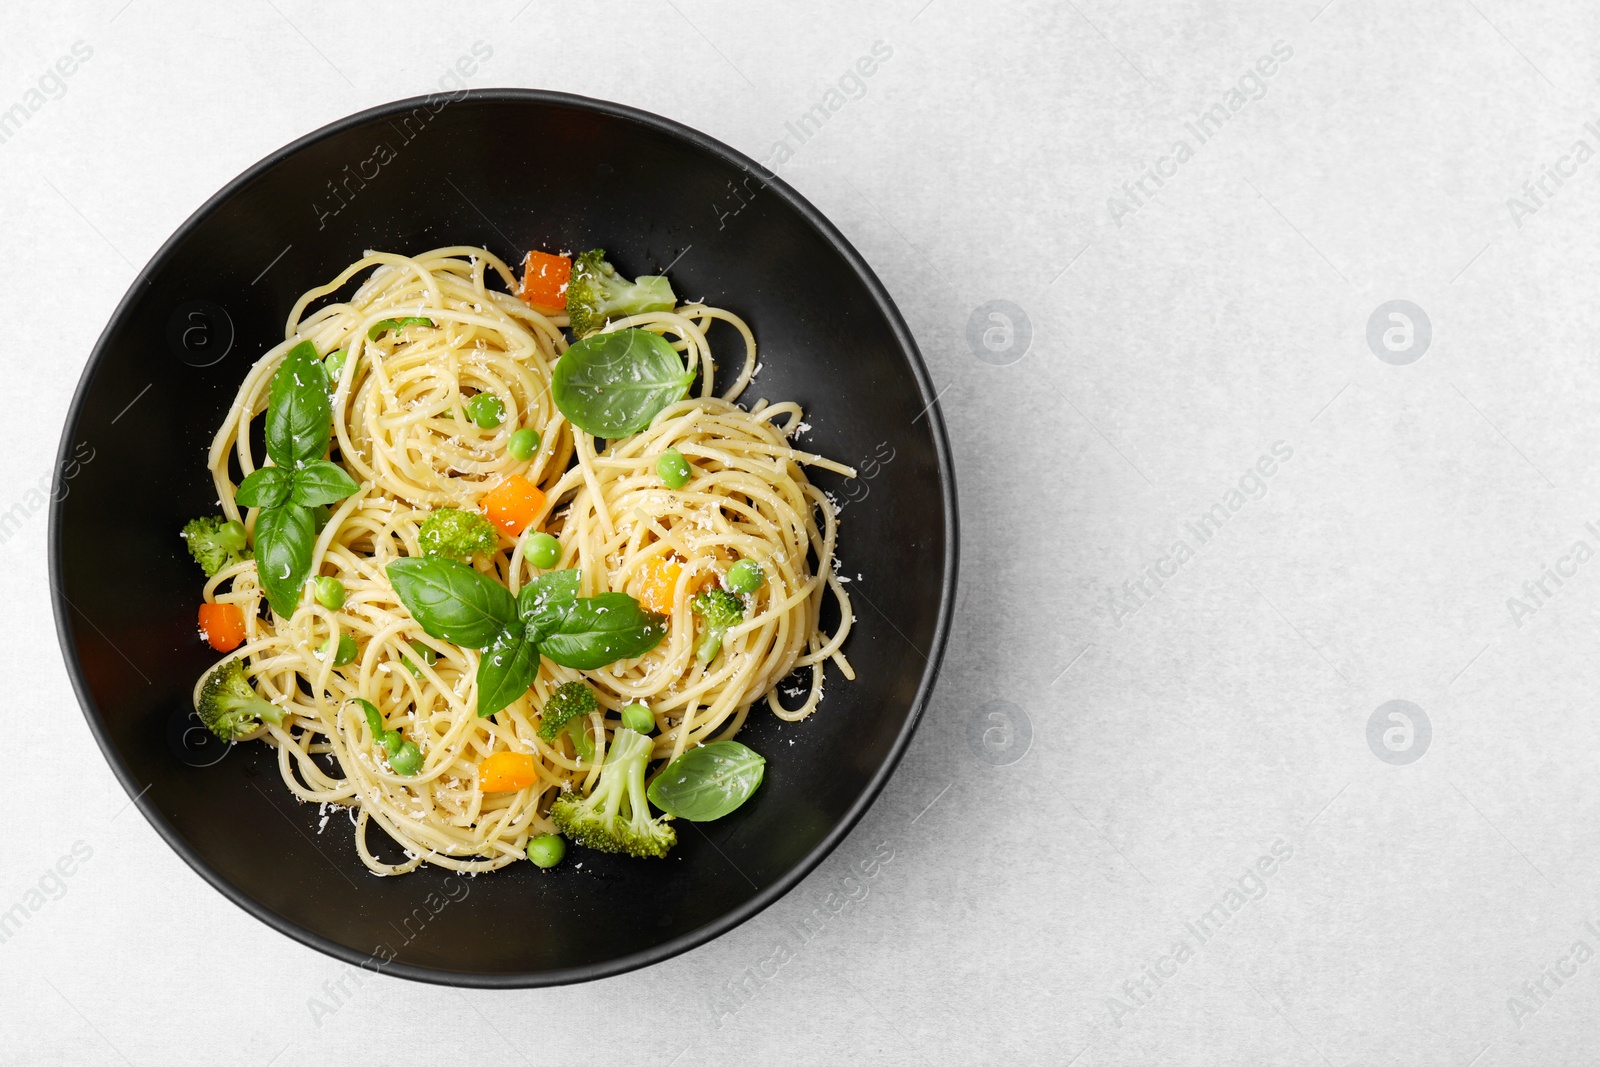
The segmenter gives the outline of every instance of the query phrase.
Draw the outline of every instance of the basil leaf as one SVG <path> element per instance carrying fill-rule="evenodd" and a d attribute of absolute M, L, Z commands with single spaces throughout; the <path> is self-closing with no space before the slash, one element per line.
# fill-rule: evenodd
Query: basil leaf
<path fill-rule="evenodd" d="M 291 486 L 291 472 L 284 467 L 264 467 L 253 472 L 241 482 L 236 492 L 236 501 L 246 507 L 271 507 L 281 504 L 289 497 Z"/>
<path fill-rule="evenodd" d="M 648 799 L 664 812 L 689 821 L 704 822 L 721 818 L 736 809 L 746 801 L 763 780 L 765 759 L 746 746 L 735 741 L 718 741 L 686 751 L 657 776 L 647 791 Z"/>
<path fill-rule="evenodd" d="M 396 560 L 387 565 L 386 572 L 397 595 L 409 612 L 430 636 L 476 649 L 485 649 L 517 620 L 516 603 L 510 592 L 496 580 L 456 561 L 434 557 L 410 557 Z"/>
<path fill-rule="evenodd" d="M 255 531 L 255 555 L 258 579 L 273 610 L 285 619 L 292 616 L 299 602 L 302 589 L 309 574 L 316 534 L 311 512 L 293 503 L 282 503 L 261 510 L 257 515 Z"/>
<path fill-rule="evenodd" d="M 685 369 L 682 357 L 659 335 L 637 328 L 587 336 L 567 349 L 554 368 L 551 389 L 557 407 L 578 429 L 606 439 L 620 438 L 644 430 L 662 409 L 686 397 L 695 374 Z"/>
<path fill-rule="evenodd" d="M 399 319 L 384 319 L 373 325 L 368 332 L 368 339 L 375 342 L 382 333 L 391 330 L 401 330 L 413 325 L 419 325 L 434 326 L 435 324 L 431 319 L 423 317 L 406 317 Z"/>
<path fill-rule="evenodd" d="M 360 486 L 341 466 L 327 460 L 318 459 L 305 462 L 292 471 L 291 498 L 295 503 L 308 507 L 314 507 L 331 504 L 344 499 L 359 490 Z"/>
<path fill-rule="evenodd" d="M 270 385 L 265 430 L 265 443 L 268 454 L 279 467 L 290 468 L 302 461 L 322 458 L 327 451 L 331 435 L 331 409 L 327 371 L 317 356 L 314 345 L 307 340 L 293 347 L 276 371 Z"/>
<path fill-rule="evenodd" d="M 557 664 L 580 670 L 592 670 L 620 660 L 640 657 L 655 647 L 667 633 L 666 616 L 647 611 L 632 597 L 622 593 L 606 593 L 596 597 L 576 599 L 562 616 L 554 631 L 539 642 L 539 652 Z"/>
<path fill-rule="evenodd" d="M 412 676 L 420 678 L 422 674 L 422 665 L 432 666 L 437 663 L 438 654 L 433 648 L 420 641 L 412 640 L 409 644 L 412 653 L 402 652 L 401 661 Z"/>
<path fill-rule="evenodd" d="M 352 702 L 356 703 L 365 716 L 368 725 L 375 738 L 381 738 L 384 733 L 384 724 L 382 716 L 374 704 L 362 698 L 352 698 Z"/>
<path fill-rule="evenodd" d="M 336 389 L 348 359 L 348 349 L 339 349 L 324 357 L 323 363 L 330 382 L 330 393 Z"/>
<path fill-rule="evenodd" d="M 539 654 L 537 646 L 524 635 L 512 629 L 499 633 L 480 659 L 477 674 L 477 713 L 479 717 L 487 717 L 501 710 L 526 692 L 538 674 Z"/>
<path fill-rule="evenodd" d="M 581 581 L 581 570 L 575 569 L 544 573 L 524 586 L 518 596 L 518 610 L 520 617 L 527 621 L 547 608 L 563 603 L 576 601 Z"/>
<path fill-rule="evenodd" d="M 539 643 L 556 631 L 565 615 L 576 601 L 581 577 L 581 571 L 573 569 L 542 575 L 522 588 L 518 597 L 518 612 L 525 625 L 529 641 Z"/>

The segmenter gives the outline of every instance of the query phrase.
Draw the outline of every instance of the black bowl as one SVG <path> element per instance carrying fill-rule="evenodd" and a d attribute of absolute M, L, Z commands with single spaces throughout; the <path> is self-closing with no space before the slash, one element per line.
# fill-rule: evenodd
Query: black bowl
<path fill-rule="evenodd" d="M 902 318 L 863 259 L 811 205 L 748 158 L 689 128 L 634 109 L 550 92 L 490 90 L 390 104 L 335 123 L 262 160 L 203 206 L 153 258 L 116 311 L 90 359 L 66 424 L 51 529 L 51 578 L 59 637 L 90 726 L 116 774 L 160 834 L 204 878 L 260 920 L 334 957 L 408 978 L 492 987 L 538 986 L 603 977 L 664 959 L 729 930 L 793 888 L 852 828 L 893 771 L 929 695 L 944 644 L 956 575 L 956 512 L 950 455 L 928 376 Z M 177 535 L 186 519 L 216 510 L 205 451 L 248 366 L 278 339 L 293 300 L 372 248 L 412 253 L 448 244 L 484 245 L 511 261 L 528 248 L 606 248 L 626 274 L 670 271 L 677 292 L 733 308 L 750 322 L 762 346 L 762 371 L 745 398 L 796 399 L 807 409 L 809 447 L 864 469 L 859 480 L 818 479 L 846 504 L 839 551 L 859 608 L 847 651 L 859 675 L 853 684 L 830 672 L 826 700 L 812 719 L 791 726 L 758 709 L 740 738 L 770 757 L 764 787 L 735 815 L 702 827 L 680 823 L 680 844 L 666 861 L 634 861 L 576 850 L 550 873 L 522 864 L 472 880 L 431 868 L 400 878 L 372 877 L 357 860 L 346 816 L 297 804 L 281 784 L 268 746 L 206 747 L 189 708 L 192 683 L 215 657 L 195 636 L 201 577 Z"/>

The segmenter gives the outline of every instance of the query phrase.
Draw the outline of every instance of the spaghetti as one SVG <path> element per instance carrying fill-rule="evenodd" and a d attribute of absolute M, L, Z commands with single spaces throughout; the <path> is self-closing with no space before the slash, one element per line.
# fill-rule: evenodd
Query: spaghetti
<path fill-rule="evenodd" d="M 643 705 L 656 722 L 652 759 L 674 759 L 700 744 L 733 737 L 757 700 L 791 722 L 813 713 L 822 699 L 825 663 L 854 678 L 842 648 L 853 618 L 848 592 L 834 575 L 838 521 L 833 504 L 803 473 L 808 466 L 854 477 L 854 470 L 790 445 L 802 413 L 795 403 L 735 405 L 756 369 L 756 340 L 736 314 L 698 303 L 612 318 L 603 331 L 642 330 L 661 336 L 701 380 L 697 393 L 662 408 L 641 433 L 604 443 L 573 426 L 552 399 L 551 372 L 568 347 L 566 314 L 529 305 L 505 263 L 483 248 L 447 247 L 412 257 L 373 252 L 300 298 L 289 315 L 284 340 L 250 370 L 212 444 L 208 460 L 224 515 L 260 537 L 262 509 L 240 505 L 240 483 L 265 465 L 252 447 L 251 426 L 267 412 L 274 374 L 308 340 L 331 369 L 331 458 L 360 487 L 328 508 L 310 550 L 310 576 L 337 579 L 337 604 L 307 586 L 289 617 L 270 610 L 255 558 L 218 568 L 204 587 L 206 604 L 235 604 L 243 618 L 242 643 L 232 649 L 258 693 L 283 713 L 248 736 L 273 744 L 286 787 L 302 800 L 351 809 L 359 857 L 377 875 L 407 873 L 425 862 L 468 873 L 496 869 L 521 858 L 534 836 L 555 832 L 549 805 L 562 791 L 592 788 L 602 767 L 576 736 L 540 737 L 540 713 L 562 684 L 581 681 L 596 695 L 586 728 L 603 753 L 629 705 Z M 430 635 L 402 602 L 385 569 L 394 560 L 423 555 L 422 528 L 441 507 L 476 511 L 498 487 L 520 477 L 535 487 L 528 523 L 471 562 L 514 594 L 547 571 L 576 569 L 583 594 L 626 593 L 668 620 L 666 637 L 644 655 L 581 671 L 542 659 L 531 687 L 488 718 L 477 715 L 481 651 Z M 765 580 L 709 660 L 696 650 L 696 595 L 723 584 L 738 560 L 758 560 Z M 720 397 L 712 391 L 716 364 L 706 332 L 718 320 L 732 327 L 744 346 L 731 386 Z M 520 788 L 483 789 L 479 766 L 499 752 L 529 757 L 534 778 Z M 656 464 L 670 448 L 691 464 L 696 477 L 679 489 L 664 484 Z M 419 765 L 404 774 L 374 726 L 388 726 L 420 753 Z M 402 862 L 380 860 L 367 840 L 373 822 L 405 850 Z M 541 533 L 559 541 L 559 563 L 535 567 L 530 547 Z M 534 454 L 520 460 L 508 445 L 514 431 L 536 430 Z M 789 709 L 779 700 L 778 683 L 798 670 L 804 678 Z M 841 619 L 831 635 L 822 629 L 823 605 L 831 596 Z M 349 301 L 324 302 L 370 270 Z M 492 417 L 474 417 L 478 396 L 491 400 Z M 381 723 L 362 712 L 362 700 L 379 710 Z"/>

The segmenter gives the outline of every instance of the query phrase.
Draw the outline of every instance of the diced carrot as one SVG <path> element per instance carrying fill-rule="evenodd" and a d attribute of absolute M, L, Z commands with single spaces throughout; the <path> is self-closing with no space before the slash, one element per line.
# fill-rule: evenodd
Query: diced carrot
<path fill-rule="evenodd" d="M 668 614 L 672 612 L 674 591 L 684 565 L 676 556 L 661 555 L 650 558 L 644 566 L 639 598 L 642 604 L 657 613 Z"/>
<path fill-rule="evenodd" d="M 519 475 L 511 475 L 482 498 L 480 502 L 489 521 L 509 537 L 518 537 L 545 507 L 546 497 L 543 491 Z"/>
<path fill-rule="evenodd" d="M 572 268 L 572 261 L 567 257 L 536 251 L 528 251 L 525 261 L 521 295 L 523 300 L 536 310 L 546 314 L 554 314 L 564 310 L 567 290 Z"/>
<path fill-rule="evenodd" d="M 479 789 L 483 792 L 517 791 L 537 783 L 539 779 L 537 764 L 533 756 L 523 753 L 504 751 L 492 754 L 479 765 Z"/>
<path fill-rule="evenodd" d="M 219 652 L 231 651 L 244 642 L 246 636 L 244 615 L 237 605 L 229 603 L 202 603 L 199 608 L 198 617 L 201 634 L 212 648 Z"/>

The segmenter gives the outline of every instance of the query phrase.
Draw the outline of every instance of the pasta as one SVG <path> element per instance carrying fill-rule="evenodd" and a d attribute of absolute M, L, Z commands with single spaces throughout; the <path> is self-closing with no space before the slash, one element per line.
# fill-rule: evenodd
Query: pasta
<path fill-rule="evenodd" d="M 791 722 L 813 714 L 822 698 L 826 663 L 853 679 L 843 648 L 853 619 L 848 593 L 834 574 L 838 523 L 833 503 L 803 473 L 807 466 L 853 478 L 854 470 L 791 445 L 802 411 L 791 402 L 736 405 L 757 367 L 755 338 L 736 314 L 697 302 L 608 317 L 592 344 L 638 338 L 674 353 L 699 385 L 658 408 L 639 432 L 598 442 L 562 411 L 555 367 L 569 349 L 569 314 L 536 300 L 533 252 L 521 287 L 504 261 L 482 248 L 446 247 L 411 257 L 373 251 L 296 302 L 279 343 L 249 371 L 213 442 L 208 459 L 225 523 L 242 524 L 255 546 L 217 566 L 204 587 L 203 636 L 241 665 L 256 694 L 276 709 L 233 736 L 274 745 L 285 786 L 301 800 L 351 809 L 359 858 L 376 875 L 406 874 L 425 862 L 467 873 L 497 869 L 524 857 L 534 839 L 560 831 L 550 809 L 558 796 L 593 791 L 630 705 L 645 709 L 649 759 L 670 761 L 736 733 L 757 701 Z M 665 632 L 640 628 L 642 654 L 583 668 L 557 663 L 556 643 L 533 645 L 537 673 L 495 713 L 480 717 L 488 669 L 502 670 L 505 642 L 522 639 L 527 610 L 485 648 L 441 637 L 394 577 L 396 560 L 431 559 L 432 516 L 464 511 L 463 529 L 484 513 L 497 530 L 461 567 L 527 601 L 544 577 L 573 571 L 579 597 L 602 615 L 621 593 Z M 545 709 L 579 682 L 595 699 L 573 729 L 541 737 Z M 706 332 L 722 321 L 743 341 L 727 390 L 714 394 L 715 359 Z M 710 634 L 706 590 L 735 591 L 738 622 Z M 326 449 L 317 434 L 308 382 L 314 378 L 331 390 Z M 485 764 L 525 768 L 515 789 L 491 783 Z M 401 846 L 402 861 L 380 858 L 372 823 Z M 665 461 L 684 463 L 691 479 L 676 488 L 660 472 Z M 759 575 L 760 587 L 744 591 L 728 578 L 740 566 Z M 231 638 L 213 621 L 236 608 L 243 625 Z M 822 629 L 823 604 L 831 596 L 841 619 L 831 634 Z M 219 666 L 196 683 L 195 699 L 204 719 L 209 686 Z M 778 684 L 798 672 L 797 703 L 780 701 Z M 307 582 L 293 585 L 291 571 L 308 560 Z M 264 425 L 270 462 L 252 429 Z M 201 563 L 198 535 L 184 532 Z M 337 296 L 364 275 L 352 297 Z"/>

